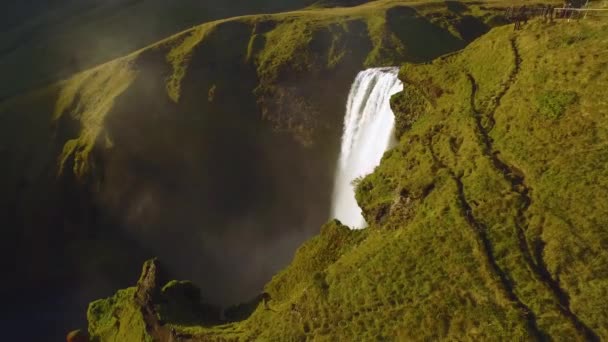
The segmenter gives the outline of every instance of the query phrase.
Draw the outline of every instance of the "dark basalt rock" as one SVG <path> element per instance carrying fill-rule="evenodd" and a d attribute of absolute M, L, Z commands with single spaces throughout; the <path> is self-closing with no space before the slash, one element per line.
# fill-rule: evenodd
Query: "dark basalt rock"
<path fill-rule="evenodd" d="M 138 281 L 135 296 L 136 303 L 143 306 L 159 300 L 160 293 L 160 289 L 162 282 L 162 278 L 160 262 L 156 259 L 152 259 L 145 262 L 143 266 L 142 272 Z"/>
<path fill-rule="evenodd" d="M 178 281 L 174 280 L 167 282 L 167 276 L 159 260 L 155 258 L 145 262 L 134 294 L 135 303 L 139 306 L 146 326 L 146 331 L 157 341 L 176 341 L 180 339 L 171 328 L 167 327 L 168 323 L 183 325 L 201 325 L 218 323 L 220 316 L 220 308 L 202 303 L 200 289 L 190 281 Z"/>

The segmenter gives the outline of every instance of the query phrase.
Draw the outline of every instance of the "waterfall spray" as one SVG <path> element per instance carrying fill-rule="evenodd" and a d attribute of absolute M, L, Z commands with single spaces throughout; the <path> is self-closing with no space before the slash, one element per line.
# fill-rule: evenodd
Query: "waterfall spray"
<path fill-rule="evenodd" d="M 332 216 L 354 229 L 361 229 L 367 226 L 355 198 L 353 180 L 371 173 L 380 162 L 383 154 L 393 141 L 394 115 L 390 107 L 390 99 L 392 95 L 402 90 L 403 86 L 398 77 L 399 68 L 374 68 L 359 72 L 350 90 L 345 115 L 341 149 L 334 186 L 332 210 Z"/>

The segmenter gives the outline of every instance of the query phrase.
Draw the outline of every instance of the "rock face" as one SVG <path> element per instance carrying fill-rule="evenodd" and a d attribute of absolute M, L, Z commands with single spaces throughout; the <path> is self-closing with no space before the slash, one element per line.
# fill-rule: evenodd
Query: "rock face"
<path fill-rule="evenodd" d="M 152 259 L 144 263 L 141 274 L 136 286 L 135 301 L 139 306 L 146 306 L 158 301 L 162 284 L 162 277 L 159 259 Z"/>
<path fill-rule="evenodd" d="M 173 281 L 167 282 L 167 277 L 158 259 L 151 259 L 144 263 L 141 274 L 136 286 L 130 289 L 123 295 L 119 294 L 113 297 L 97 301 L 91 304 L 88 311 L 89 329 L 92 341 L 137 341 L 138 339 L 158 341 L 175 341 L 189 339 L 188 335 L 176 332 L 170 325 L 187 326 L 207 325 L 220 323 L 220 309 L 216 307 L 202 303 L 200 289 L 188 281 Z"/>
<path fill-rule="evenodd" d="M 170 329 L 164 326 L 158 315 L 157 306 L 162 302 L 161 293 L 161 286 L 165 278 L 160 263 L 156 258 L 145 262 L 139 279 L 135 287 L 121 291 L 112 297 L 96 301 L 90 304 L 87 313 L 89 324 L 88 330 L 92 341 L 147 341 L 151 340 L 162 341 L 172 341 L 172 334 Z"/>
<path fill-rule="evenodd" d="M 134 299 L 135 306 L 139 308 L 145 323 L 146 332 L 156 341 L 166 341 L 170 342 L 181 340 L 184 336 L 177 334 L 175 330 L 166 325 L 170 323 L 185 326 L 189 325 L 214 324 L 220 322 L 220 309 L 216 307 L 202 303 L 200 289 L 188 281 L 172 281 L 168 282 L 158 259 L 153 259 L 145 262 L 135 290 Z"/>
<path fill-rule="evenodd" d="M 170 328 L 166 327 L 160 319 L 157 311 L 156 306 L 161 300 L 160 296 L 161 292 L 161 286 L 163 277 L 159 261 L 156 258 L 145 262 L 143 266 L 142 272 L 136 287 L 134 298 L 135 304 L 141 311 L 145 325 L 146 332 L 156 341 L 163 341 L 172 342 L 176 340 Z"/>

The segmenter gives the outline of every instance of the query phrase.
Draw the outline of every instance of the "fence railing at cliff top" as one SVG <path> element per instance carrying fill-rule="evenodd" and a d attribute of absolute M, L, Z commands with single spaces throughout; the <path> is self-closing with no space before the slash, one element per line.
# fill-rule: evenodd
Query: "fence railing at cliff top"
<path fill-rule="evenodd" d="M 608 17 L 608 8 L 554 8 L 554 14 L 556 18 L 563 18 L 570 19 L 581 18 L 585 18 L 589 16 L 596 17 Z"/>

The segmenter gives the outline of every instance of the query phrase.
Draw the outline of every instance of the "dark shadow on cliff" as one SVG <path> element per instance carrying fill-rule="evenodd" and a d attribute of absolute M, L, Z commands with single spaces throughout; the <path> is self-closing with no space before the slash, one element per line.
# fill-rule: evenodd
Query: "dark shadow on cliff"
<path fill-rule="evenodd" d="M 56 157 L 60 154 L 66 141 L 77 136 L 81 128 L 79 122 L 66 115 L 54 125 L 49 122 L 58 95 L 58 86 L 32 93 L 29 98 L 15 99 L 16 105 L 3 107 L 0 116 L 1 135 L 0 140 L 0 154 L 7 167 L 1 168 L 0 220 L 3 224 L 3 237 L 0 250 L 4 281 L 0 287 L 0 293 L 5 299 L 5 309 L 0 316 L 0 327 L 5 331 L 4 338 L 11 340 L 63 340 L 68 329 L 84 325 L 86 308 L 91 299 L 112 294 L 117 287 L 127 286 L 133 282 L 133 272 L 138 269 L 146 254 L 138 243 L 123 234 L 111 217 L 102 217 L 94 201 L 93 184 L 76 181 L 70 172 L 58 178 Z M 68 160 L 66 167 L 70 170 L 74 161 Z M 62 315 L 57 315 L 57 308 L 61 308 Z M 37 329 L 29 329 L 34 324 Z"/>
<path fill-rule="evenodd" d="M 263 293 L 256 296 L 252 299 L 246 302 L 236 305 L 230 307 L 224 310 L 224 317 L 225 321 L 230 322 L 236 322 L 245 320 L 249 318 L 258 307 L 260 305 L 264 305 L 265 310 L 269 310 L 272 311 L 272 309 L 268 303 L 271 299 L 269 293 Z"/>
<path fill-rule="evenodd" d="M 462 2 L 460 1 L 445 1 L 448 10 L 452 12 L 460 14 L 464 12 L 468 11 L 468 6 Z"/>
<path fill-rule="evenodd" d="M 335 150 L 320 142 L 315 149 L 303 146 L 287 132 L 276 132 L 269 122 L 262 120 L 253 91 L 258 82 L 254 66 L 245 59 L 252 28 L 249 24 L 230 22 L 218 26 L 193 52 L 186 77 L 182 81 L 179 103 L 173 103 L 166 94 L 165 79 L 172 71 L 165 61 L 163 48 L 144 52 L 136 61 L 139 77 L 124 94 L 120 96 L 105 121 L 106 132 L 114 147 L 109 150 L 100 150 L 96 158 L 102 162 L 100 203 L 106 215 L 119 217 L 128 234 L 161 257 L 174 273 L 200 284 L 204 299 L 212 303 L 224 305 L 242 301 L 258 293 L 270 277 L 289 262 L 297 246 L 317 232 L 320 225 L 328 217 L 329 197 L 333 175 L 331 164 L 335 156 L 325 152 Z M 339 141 L 338 134 L 321 142 Z M 351 80 L 344 83 L 344 100 Z M 330 108 L 342 108 L 343 100 Z M 310 94 L 320 92 L 307 89 Z M 342 116 L 341 111 L 332 114 Z"/>
<path fill-rule="evenodd" d="M 488 32 L 491 27 L 487 24 L 477 18 L 473 16 L 467 15 L 469 16 L 464 16 L 454 23 L 455 28 L 456 28 L 462 37 L 464 39 L 469 42 L 475 39 Z M 499 20 L 500 18 L 498 17 L 494 20 Z"/>
<path fill-rule="evenodd" d="M 432 23 L 427 19 L 418 15 L 417 11 L 414 8 L 403 6 L 391 8 L 387 12 L 387 23 L 391 29 L 403 43 L 405 42 L 408 54 L 408 62 L 421 62 L 428 61 L 441 55 L 463 48 L 465 43 L 452 35 L 449 31 L 439 26 Z"/>
<path fill-rule="evenodd" d="M 448 22 L 442 23 L 439 19 L 435 22 L 432 22 L 428 19 L 419 15 L 415 8 L 404 6 L 390 8 L 387 12 L 387 23 L 391 29 L 401 41 L 405 43 L 407 50 L 407 61 L 417 63 L 426 62 L 445 54 L 459 50 L 465 47 L 467 43 L 487 32 L 490 28 L 478 19 L 471 16 L 455 16 L 451 20 L 449 24 L 454 26 L 463 39 L 460 39 L 442 26 L 448 25 Z M 460 13 L 466 10 L 465 5 L 458 5 L 448 4 L 448 8 L 452 7 L 451 11 L 455 13 Z"/>

